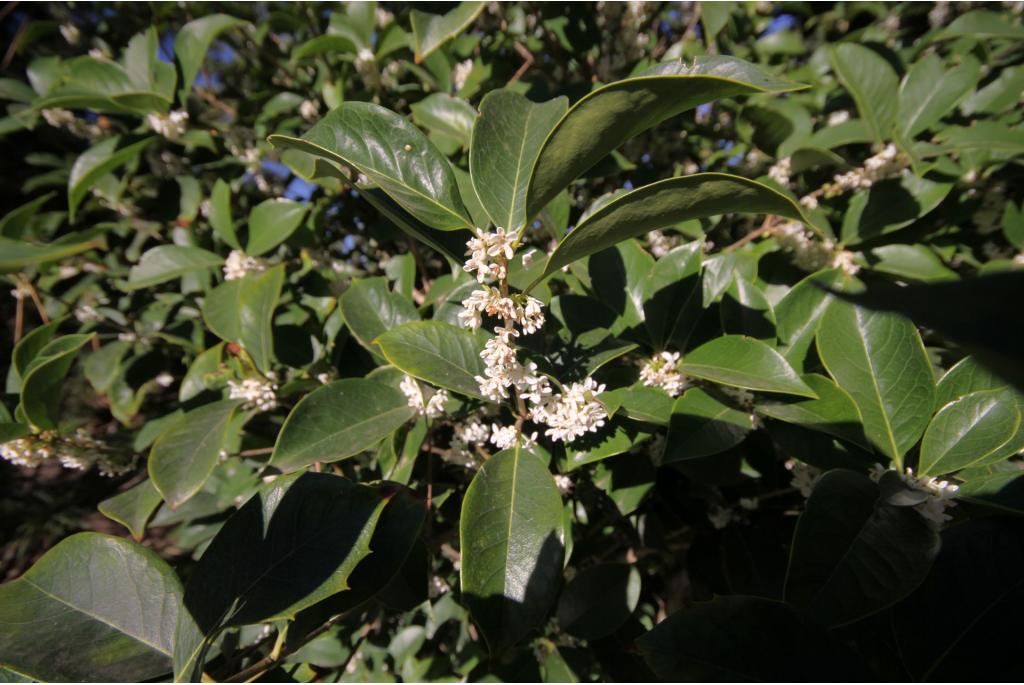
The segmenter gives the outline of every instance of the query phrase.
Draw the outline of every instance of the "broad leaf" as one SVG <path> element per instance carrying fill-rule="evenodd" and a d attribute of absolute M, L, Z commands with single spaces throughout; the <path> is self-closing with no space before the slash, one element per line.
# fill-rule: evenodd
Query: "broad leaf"
<path fill-rule="evenodd" d="M 815 394 L 800 378 L 786 360 L 769 345 L 749 337 L 736 335 L 725 335 L 704 344 L 684 356 L 680 369 L 686 375 L 732 386 L 754 390 L 800 395 L 814 398 Z"/>
<path fill-rule="evenodd" d="M 703 254 L 703 241 L 694 241 L 672 250 L 658 260 L 642 282 L 642 306 L 643 318 L 655 349 L 669 345 L 680 350 L 684 349 L 703 312 L 701 305 L 702 284 L 700 276 Z"/>
<path fill-rule="evenodd" d="M 169 429 L 158 437 L 149 454 L 148 471 L 153 484 L 171 508 L 176 508 L 196 494 L 210 475 L 217 463 L 220 452 L 225 442 L 232 417 L 241 404 L 242 400 L 221 400 L 189 411 Z"/>
<path fill-rule="evenodd" d="M 283 199 L 271 199 L 258 204 L 250 213 L 248 219 L 248 242 L 246 251 L 249 255 L 256 256 L 266 253 L 287 239 L 301 224 L 309 209 L 309 205 Z"/>
<path fill-rule="evenodd" d="M 480 103 L 480 114 L 472 131 L 472 144 L 470 150 L 470 169 L 476 193 L 495 226 L 516 231 L 526 224 L 526 193 L 535 161 L 547 136 L 565 113 L 568 105 L 566 98 L 561 97 L 542 103 L 534 103 L 518 93 L 506 88 L 489 92 Z"/>
<path fill-rule="evenodd" d="M 775 306 L 776 325 L 778 337 L 783 346 L 780 352 L 799 373 L 804 371 L 808 352 L 813 345 L 819 321 L 833 299 L 825 288 L 836 288 L 844 281 L 843 271 L 836 269 L 830 269 L 809 275 L 787 291 L 781 300 Z"/>
<path fill-rule="evenodd" d="M 833 70 L 856 102 L 859 115 L 869 126 L 876 142 L 885 142 L 891 139 L 892 130 L 897 120 L 899 83 L 897 75 L 889 63 L 875 51 L 858 43 L 845 42 L 829 50 Z"/>
<path fill-rule="evenodd" d="M 940 546 L 939 534 L 914 507 L 889 505 L 880 495 L 879 487 L 865 475 L 840 469 L 827 472 L 815 486 L 795 531 L 786 582 L 785 596 L 788 601 L 807 610 L 825 624 L 831 626 L 843 625 L 872 614 L 894 604 L 914 590 L 926 577 Z"/>
<path fill-rule="evenodd" d="M 532 171 L 527 196 L 527 218 L 533 217 L 570 183 L 630 138 L 682 112 L 714 99 L 764 92 L 778 93 L 800 89 L 799 85 L 773 77 L 752 64 L 732 57 L 707 55 L 697 58 L 691 66 L 681 60 L 659 64 L 642 74 L 598 88 L 573 105 L 547 137 Z"/>
<path fill-rule="evenodd" d="M 170 567 L 153 552 L 126 539 L 89 532 L 68 537 L 48 552 L 20 578 L 0 586 L 0 664 L 30 678 L 45 681 L 98 681 L 131 682 L 161 678 L 170 672 L 173 632 L 181 611 L 182 591 L 180 582 Z"/>
<path fill-rule="evenodd" d="M 151 480 L 147 479 L 135 486 L 113 497 L 107 499 L 99 503 L 98 508 L 100 512 L 109 518 L 125 526 L 136 540 L 141 540 L 145 533 L 146 524 L 161 503 L 163 499 Z"/>
<path fill-rule="evenodd" d="M 933 373 L 918 332 L 912 323 L 899 316 L 875 312 L 837 301 L 831 304 L 821 320 L 817 337 L 818 355 L 838 386 L 850 394 L 859 409 L 867 438 L 877 450 L 901 467 L 903 455 L 918 441 L 927 426 L 934 400 L 934 380 Z"/>
<path fill-rule="evenodd" d="M 540 455 L 518 448 L 500 452 L 489 459 L 475 476 L 465 495 L 460 520 L 461 584 L 462 595 L 483 635 L 492 654 L 502 653 L 542 625 L 557 596 L 563 562 L 562 502 L 553 478 Z"/>
<path fill-rule="evenodd" d="M 68 181 L 69 220 L 74 223 L 77 207 L 91 190 L 93 186 L 101 177 L 139 155 L 147 146 L 158 139 L 152 136 L 127 145 L 119 149 L 120 136 L 112 136 L 101 141 L 81 154 L 74 162 Z"/>
<path fill-rule="evenodd" d="M 239 300 L 240 306 L 237 312 L 239 327 L 238 340 L 252 358 L 258 369 L 266 373 L 270 371 L 274 360 L 273 315 L 280 299 L 285 276 L 285 265 L 280 264 L 261 273 L 248 276 L 240 281 L 242 288 Z"/>
<path fill-rule="evenodd" d="M 64 394 L 62 384 L 81 348 L 93 338 L 93 334 L 74 334 L 56 338 L 46 344 L 29 362 L 22 373 L 21 399 L 20 408 L 27 420 L 38 429 L 47 430 L 56 429 L 60 418 L 59 407 Z"/>
<path fill-rule="evenodd" d="M 672 410 L 664 453 L 661 457 L 661 463 L 665 464 L 699 458 L 723 452 L 739 444 L 753 428 L 751 415 L 725 403 L 699 388 L 691 388 L 675 401 Z"/>
<path fill-rule="evenodd" d="M 397 429 L 415 414 L 401 390 L 367 379 L 344 379 L 321 387 L 304 397 L 290 413 L 279 434 L 270 463 L 285 472 L 295 471 L 319 461 L 326 462 L 337 461 L 354 455 L 373 446 Z"/>
<path fill-rule="evenodd" d="M 417 125 L 430 131 L 445 140 L 449 140 L 463 148 L 469 148 L 474 122 L 477 118 L 477 112 L 467 101 L 444 93 L 433 93 L 419 102 L 411 105 L 413 120 Z"/>
<path fill-rule="evenodd" d="M 462 33 L 486 7 L 486 2 L 462 2 L 444 15 L 430 14 L 415 9 L 411 11 L 410 19 L 413 35 L 414 58 L 417 64 L 422 62 L 431 54 L 448 41 Z"/>
<path fill-rule="evenodd" d="M 220 239 L 236 250 L 242 249 L 236 233 L 232 215 L 231 198 L 231 191 L 228 183 L 219 178 L 214 185 L 210 198 L 209 209 L 209 222 L 215 233 Z"/>
<path fill-rule="evenodd" d="M 185 24 L 175 35 L 174 50 L 182 72 L 182 79 L 179 89 L 179 100 L 186 104 L 194 80 L 197 75 L 210 46 L 219 34 L 226 30 L 243 23 L 242 20 L 223 14 L 211 14 Z"/>
<path fill-rule="evenodd" d="M 177 245 L 160 245 L 145 252 L 138 263 L 131 268 L 127 285 L 131 289 L 146 288 L 196 272 L 208 270 L 223 265 L 223 259 L 216 254 L 197 247 Z"/>
<path fill-rule="evenodd" d="M 612 633 L 624 623 L 636 608 L 641 591 L 641 579 L 637 568 L 628 564 L 618 563 L 608 563 L 589 567 L 577 574 L 560 595 L 557 611 L 558 621 L 563 630 L 578 638 L 590 640 L 604 637 Z"/>
<path fill-rule="evenodd" d="M 347 325 L 360 344 L 372 353 L 379 354 L 379 347 L 373 342 L 382 334 L 401 324 L 419 320 L 419 316 L 413 303 L 403 296 L 390 290 L 386 278 L 378 277 L 354 281 L 339 299 L 339 308 Z"/>
<path fill-rule="evenodd" d="M 1021 416 L 1014 393 L 1008 389 L 979 391 L 964 396 L 942 407 L 932 420 L 924 434 L 921 445 L 919 473 L 935 475 L 954 472 L 962 468 L 987 465 L 1004 457 L 1001 449 L 1017 432 L 1021 422 Z"/>
<path fill-rule="evenodd" d="M 480 329 L 473 331 L 437 321 L 424 321 L 403 324 L 393 328 L 376 339 L 381 351 L 390 363 L 407 374 L 435 386 L 446 388 L 470 397 L 482 398 L 475 376 L 484 376 L 485 365 L 479 356 L 489 336 Z"/>
<path fill-rule="evenodd" d="M 761 400 L 755 406 L 755 410 L 760 415 L 817 430 L 854 443 L 867 449 L 871 448 L 864 435 L 860 413 L 850 395 L 838 386 L 830 379 L 817 374 L 807 374 L 801 378 L 817 395 L 818 399 L 803 399 L 787 401 L 771 400 Z"/>
<path fill-rule="evenodd" d="M 963 97 L 973 90 L 979 78 L 979 63 L 975 60 L 968 60 L 950 69 L 945 66 L 941 58 L 932 52 L 916 62 L 901 83 L 899 94 L 899 112 L 898 123 L 902 134 L 910 138 L 932 127 L 956 106 Z"/>

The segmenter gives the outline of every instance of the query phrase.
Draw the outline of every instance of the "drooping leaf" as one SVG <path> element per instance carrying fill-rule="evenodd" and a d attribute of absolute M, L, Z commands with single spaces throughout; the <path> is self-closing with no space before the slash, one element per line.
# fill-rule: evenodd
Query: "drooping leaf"
<path fill-rule="evenodd" d="M 808 352 L 813 344 L 819 322 L 832 300 L 826 288 L 831 289 L 839 287 L 844 279 L 842 271 L 838 269 L 829 269 L 807 276 L 790 289 L 775 307 L 776 324 L 779 341 L 783 346 L 780 351 L 789 363 L 799 372 L 804 372 Z"/>
<path fill-rule="evenodd" d="M 60 260 L 105 245 L 104 231 L 89 230 L 65 235 L 55 241 L 44 244 L 0 237 L 0 273 L 9 273 L 18 272 L 34 266 Z"/>
<path fill-rule="evenodd" d="M 653 344 L 657 348 L 670 345 L 679 350 L 685 349 L 690 336 L 695 328 L 702 313 L 701 304 L 702 285 L 700 276 L 703 253 L 703 242 L 694 241 L 672 250 L 658 260 L 643 281 L 642 302 L 643 318 Z"/>
<path fill-rule="evenodd" d="M 239 19 L 223 14 L 211 14 L 187 23 L 175 35 L 174 50 L 182 72 L 182 80 L 178 90 L 181 103 L 187 102 L 193 82 L 204 60 L 210 46 L 219 34 L 244 22 Z"/>
<path fill-rule="evenodd" d="M 270 463 L 286 473 L 300 469 L 319 461 L 328 462 L 344 459 L 371 447 L 393 432 L 415 414 L 403 393 L 388 385 L 365 379 L 343 379 L 318 388 L 301 400 L 290 413 L 279 434 Z"/>
<path fill-rule="evenodd" d="M 63 540 L 41 558 L 20 578 L 0 586 L 0 665 L 41 681 L 146 681 L 170 674 L 173 630 L 182 613 L 182 586 L 170 567 L 153 552 L 127 540 L 86 531 Z"/>
<path fill-rule="evenodd" d="M 460 520 L 461 576 L 462 595 L 492 654 L 502 653 L 544 622 L 557 596 L 563 560 L 562 502 L 553 478 L 540 455 L 532 451 L 516 448 L 493 455 L 476 474 L 465 495 Z"/>
<path fill-rule="evenodd" d="M 153 484 L 152 480 L 148 479 L 119 494 L 100 502 L 98 506 L 99 511 L 109 518 L 127 527 L 136 541 L 141 540 L 144 535 L 147 522 L 159 506 L 163 499 L 160 493 Z"/>
<path fill-rule="evenodd" d="M 785 600 L 805 609 L 827 626 L 843 625 L 877 612 L 895 603 L 913 591 L 926 578 L 940 546 L 938 532 L 913 507 L 893 505 L 881 498 L 878 485 L 866 476 L 852 471 L 837 469 L 825 473 L 815 486 L 795 531 L 786 582 Z"/>
<path fill-rule="evenodd" d="M 850 394 L 859 409 L 867 438 L 875 448 L 901 467 L 903 455 L 918 441 L 927 426 L 934 400 L 934 377 L 919 334 L 911 322 L 899 316 L 875 312 L 835 300 L 822 317 L 817 336 L 817 347 L 819 356 L 838 386 Z"/>
<path fill-rule="evenodd" d="M 68 181 L 69 221 L 74 222 L 78 206 L 90 191 L 99 178 L 139 155 L 147 146 L 158 139 L 152 136 L 127 145 L 119 149 L 120 136 L 113 136 L 104 139 L 81 154 L 74 162 Z"/>
<path fill-rule="evenodd" d="M 407 374 L 435 386 L 445 388 L 470 397 L 482 398 L 475 376 L 484 377 L 485 365 L 479 356 L 489 336 L 480 329 L 473 331 L 437 321 L 423 321 L 402 324 L 391 329 L 376 339 L 382 353 L 390 363 Z"/>
<path fill-rule="evenodd" d="M 414 57 L 417 64 L 421 63 L 430 55 L 444 44 L 458 35 L 468 27 L 484 9 L 486 2 L 462 2 L 444 15 L 426 13 L 419 10 L 413 10 L 409 16 L 413 34 Z"/>
<path fill-rule="evenodd" d="M 249 255 L 256 256 L 266 253 L 288 238 L 301 224 L 309 209 L 309 205 L 284 199 L 277 198 L 263 201 L 251 211 L 248 218 L 248 242 L 246 251 Z"/>
<path fill-rule="evenodd" d="M 148 470 L 153 484 L 172 509 L 178 507 L 198 492 L 216 466 L 220 452 L 225 442 L 232 417 L 242 404 L 242 400 L 221 400 L 189 411 L 168 430 L 158 437 L 149 453 Z"/>
<path fill-rule="evenodd" d="M 216 254 L 198 247 L 177 245 L 161 245 L 147 250 L 136 265 L 131 268 L 128 281 L 129 288 L 134 289 L 146 288 L 199 271 L 207 270 L 223 265 L 223 259 Z"/>
<path fill-rule="evenodd" d="M 770 346 L 763 342 L 745 336 L 725 335 L 704 344 L 684 356 L 680 369 L 686 375 L 713 381 L 721 384 L 761 391 L 793 394 L 812 398 L 816 395 L 800 378 L 786 360 Z"/>
<path fill-rule="evenodd" d="M 250 275 L 240 281 L 242 288 L 239 299 L 240 305 L 237 311 L 239 326 L 238 340 L 252 358 L 258 369 L 266 373 L 270 371 L 274 359 L 273 314 L 279 302 L 285 276 L 285 265 L 280 264 L 261 273 Z"/>
<path fill-rule="evenodd" d="M 526 222 L 526 195 L 531 172 L 541 147 L 551 130 L 566 112 L 568 104 L 565 97 L 556 98 L 543 103 L 535 103 L 508 88 L 489 92 L 480 103 L 480 113 L 472 130 L 472 144 L 470 150 L 470 171 L 476 193 L 494 225 L 510 231 L 520 229 Z"/>
<path fill-rule="evenodd" d="M 527 198 L 527 218 L 533 217 L 570 183 L 627 140 L 673 116 L 711 100 L 745 94 L 785 92 L 800 89 L 799 85 L 773 77 L 752 64 L 732 57 L 707 55 L 697 58 L 691 66 L 681 60 L 662 63 L 639 75 L 598 88 L 573 105 L 547 137 L 532 171 Z"/>
<path fill-rule="evenodd" d="M 237 236 L 232 215 L 230 185 L 218 177 L 211 192 L 208 218 L 211 226 L 218 237 L 234 249 L 241 250 L 242 248 Z"/>
<path fill-rule="evenodd" d="M 978 391 L 959 398 L 942 407 L 929 424 L 922 440 L 919 465 L 919 473 L 933 475 L 951 473 L 960 469 L 973 466 L 983 466 L 1003 458 L 1001 448 L 1017 433 L 1021 420 L 1021 416 L 1014 393 L 1008 389 Z"/>
<path fill-rule="evenodd" d="M 56 195 L 56 191 L 50 191 L 6 213 L 0 221 L 0 236 L 16 240 L 21 238 L 31 219 L 39 212 L 40 208 Z"/>
<path fill-rule="evenodd" d="M 29 362 L 22 373 L 21 402 L 19 406 L 25 417 L 36 428 L 44 430 L 56 430 L 59 419 L 59 409 L 63 394 L 62 384 L 81 348 L 93 338 L 93 334 L 73 334 L 56 338 L 46 344 Z"/>

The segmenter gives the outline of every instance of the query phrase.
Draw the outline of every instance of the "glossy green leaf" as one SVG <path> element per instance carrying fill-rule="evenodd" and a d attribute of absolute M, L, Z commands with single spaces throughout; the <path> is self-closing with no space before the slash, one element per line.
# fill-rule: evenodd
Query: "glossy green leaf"
<path fill-rule="evenodd" d="M 817 430 L 854 443 L 867 449 L 871 449 L 864 434 L 860 413 L 850 395 L 838 386 L 830 379 L 817 374 L 807 374 L 801 378 L 817 395 L 818 399 L 803 399 L 786 401 L 762 399 L 755 404 L 755 411 L 763 416 Z"/>
<path fill-rule="evenodd" d="M 963 37 L 971 38 L 975 40 L 992 39 L 1024 39 L 1024 27 L 1007 21 L 1006 16 L 993 11 L 985 9 L 977 9 L 968 12 L 958 17 L 947 27 L 933 36 L 932 40 L 946 40 Z"/>
<path fill-rule="evenodd" d="M 942 59 L 934 53 L 926 55 L 915 63 L 904 78 L 900 86 L 898 108 L 898 124 L 903 135 L 911 138 L 924 131 L 930 129 L 955 107 L 965 96 L 973 90 L 979 79 L 979 63 L 975 60 L 968 60 L 952 68 L 947 68 Z"/>
<path fill-rule="evenodd" d="M 484 9 L 486 2 L 463 2 L 443 15 L 432 14 L 413 9 L 410 15 L 416 63 L 420 63 L 444 44 L 464 31 Z"/>
<path fill-rule="evenodd" d="M 855 101 L 859 115 L 869 126 L 877 143 L 891 140 L 892 130 L 897 121 L 899 84 L 898 76 L 889 63 L 875 51 L 859 43 L 847 42 L 829 49 L 829 53 L 833 70 Z"/>
<path fill-rule="evenodd" d="M 437 321 L 424 321 L 403 324 L 396 326 L 376 339 L 381 351 L 390 363 L 407 374 L 435 386 L 445 388 L 470 397 L 482 398 L 475 376 L 484 376 L 484 363 L 479 356 L 489 336 L 480 329 L 473 331 Z"/>
<path fill-rule="evenodd" d="M 634 240 L 625 240 L 612 247 L 590 255 L 586 262 L 587 272 L 594 298 L 615 314 L 615 320 L 607 325 L 608 330 L 617 334 L 639 327 L 645 320 L 644 302 L 655 298 L 655 290 L 674 285 L 677 281 L 674 271 L 684 258 L 680 253 L 675 255 L 659 268 L 653 258 Z M 561 319 L 577 336 L 598 324 L 599 319 L 590 319 L 587 314 L 577 318 L 569 309 L 563 307 Z M 664 321 L 674 315 L 675 311 L 664 311 L 670 293 L 666 293 L 657 298 L 658 310 L 650 312 L 655 324 L 669 325 Z M 563 303 L 565 297 L 558 297 L 554 302 Z M 690 282 L 686 281 L 677 287 L 681 289 Z M 644 292 L 650 287 L 650 296 Z M 576 319 L 581 318 L 577 326 Z"/>
<path fill-rule="evenodd" d="M 74 223 L 77 207 L 91 190 L 93 186 L 101 177 L 135 158 L 149 145 L 158 139 L 152 136 L 118 148 L 121 139 L 118 135 L 104 139 L 81 154 L 74 162 L 68 181 L 69 220 Z"/>
<path fill-rule="evenodd" d="M 556 98 L 543 103 L 535 103 L 518 93 L 506 88 L 489 92 L 480 103 L 480 114 L 472 131 L 472 144 L 470 150 L 470 169 L 476 193 L 495 226 L 516 231 L 526 224 L 526 196 L 531 173 L 542 145 L 551 131 L 567 110 L 568 103 L 565 97 Z"/>
<path fill-rule="evenodd" d="M 188 368 L 180 383 L 178 397 L 179 402 L 183 403 L 195 397 L 204 391 L 211 389 L 211 383 L 209 379 L 216 374 L 219 370 L 224 350 L 225 344 L 220 342 L 197 355 Z"/>
<path fill-rule="evenodd" d="M 234 249 L 241 250 L 242 248 L 237 236 L 232 215 L 231 198 L 231 190 L 229 184 L 219 177 L 214 185 L 210 198 L 208 219 L 211 226 L 219 238 Z"/>
<path fill-rule="evenodd" d="M 385 277 L 356 280 L 339 299 L 339 307 L 347 325 L 360 344 L 371 352 L 379 354 L 381 349 L 374 342 L 379 336 L 399 325 L 419 320 L 419 316 L 413 303 L 403 296 L 390 290 Z"/>
<path fill-rule="evenodd" d="M 197 630 L 179 622 L 174 643 L 175 680 L 198 680 L 209 643 L 223 628 L 293 618 L 299 611 L 348 588 L 350 575 L 370 552 L 371 537 L 392 490 L 361 485 L 337 476 L 308 472 L 280 477 L 256 494 L 225 523 L 202 556 L 187 585 L 184 597 L 185 609 L 194 620 Z"/>
<path fill-rule="evenodd" d="M 290 413 L 279 434 L 270 463 L 285 472 L 295 471 L 319 461 L 326 462 L 337 461 L 354 455 L 373 446 L 392 433 L 413 416 L 414 412 L 404 394 L 396 388 L 367 379 L 343 379 L 318 388 L 301 400 Z"/>
<path fill-rule="evenodd" d="M 868 310 L 837 301 L 832 303 L 822 318 L 817 337 L 818 355 L 838 386 L 850 394 L 859 409 L 867 438 L 876 449 L 894 462 L 898 467 L 902 465 L 902 457 L 919 439 L 927 426 L 934 400 L 934 380 L 933 373 L 918 332 L 912 323 L 903 317 Z"/>
<path fill-rule="evenodd" d="M 1008 389 L 979 391 L 964 396 L 942 407 L 932 420 L 924 434 L 921 445 L 919 473 L 934 475 L 954 472 L 962 468 L 985 465 L 1001 458 L 1001 448 L 1017 433 L 1021 420 L 1021 416 L 1014 393 Z"/>
<path fill-rule="evenodd" d="M 44 681 L 98 681 L 133 682 L 160 678 L 170 673 L 173 630 L 181 612 L 182 586 L 170 567 L 153 552 L 123 538 L 83 532 L 61 541 L 20 578 L 0 586 L 0 665 L 28 677 Z"/>
<path fill-rule="evenodd" d="M 14 348 L 11 355 L 11 363 L 8 373 L 8 381 L 7 392 L 14 394 L 20 393 L 24 374 L 29 364 L 54 337 L 62 321 L 54 320 L 38 326 L 27 332 L 18 344 Z"/>
<path fill-rule="evenodd" d="M 378 186 L 408 212 L 429 226 L 443 230 L 456 230 L 472 224 L 458 192 L 457 183 L 447 160 L 418 129 L 402 117 L 380 106 L 364 102 L 346 102 L 330 112 L 300 138 L 277 135 L 270 136 L 270 141 L 278 147 L 297 150 L 320 157 L 343 167 L 353 167 Z"/>
<path fill-rule="evenodd" d="M 30 221 L 48 201 L 56 195 L 56 191 L 51 191 L 19 206 L 5 214 L 0 221 L 0 236 L 15 239 L 21 238 Z"/>
<path fill-rule="evenodd" d="M 636 608 L 641 591 L 641 577 L 636 567 L 619 563 L 608 563 L 589 567 L 579 572 L 567 585 L 560 595 L 557 610 L 558 621 L 562 629 L 576 637 L 589 640 L 604 637 L 612 633 L 624 623 Z"/>
<path fill-rule="evenodd" d="M 181 103 L 187 102 L 192 85 L 210 46 L 220 33 L 243 23 L 242 20 L 223 14 L 211 14 L 187 23 L 177 32 L 174 42 L 174 51 L 182 73 L 182 80 L 178 91 Z"/>
<path fill-rule="evenodd" d="M 284 199 L 277 198 L 263 201 L 251 211 L 248 218 L 248 242 L 246 251 L 249 255 L 256 256 L 262 255 L 286 240 L 301 224 L 309 209 L 309 205 Z"/>
<path fill-rule="evenodd" d="M 195 495 L 204 484 L 218 462 L 219 454 L 228 436 L 228 431 L 233 416 L 242 404 L 242 400 L 222 400 L 188 411 L 181 420 L 175 423 L 155 441 L 149 455 L 148 470 L 152 483 L 171 508 L 176 508 Z"/>
<path fill-rule="evenodd" d="M 773 308 L 764 291 L 757 285 L 737 273 L 722 298 L 719 313 L 724 333 L 745 335 L 774 346 L 776 339 L 776 321 Z"/>
<path fill-rule="evenodd" d="M 589 215 L 564 237 L 548 259 L 542 278 L 577 260 L 612 246 L 621 241 L 659 228 L 686 220 L 736 212 L 757 214 L 766 213 L 805 221 L 800 206 L 788 197 L 764 185 L 736 176 L 718 173 L 704 173 L 663 180 L 620 195 Z"/>
<path fill-rule="evenodd" d="M 800 378 L 786 360 L 770 346 L 752 338 L 736 335 L 725 335 L 704 344 L 684 356 L 680 369 L 684 374 L 727 385 L 755 390 L 799 395 L 812 398 L 816 395 Z"/>
<path fill-rule="evenodd" d="M 700 388 L 691 388 L 674 402 L 661 463 L 665 464 L 699 458 L 723 452 L 739 444 L 753 428 L 751 415 L 725 403 Z"/>
<path fill-rule="evenodd" d="M 775 307 L 776 324 L 779 341 L 785 346 L 780 351 L 790 364 L 798 371 L 804 371 L 808 352 L 813 344 L 819 321 L 833 299 L 825 288 L 837 288 L 845 279 L 842 271 L 838 269 L 830 269 L 807 276 L 788 291 Z"/>
<path fill-rule="evenodd" d="M 199 271 L 207 270 L 223 265 L 223 259 L 216 254 L 198 247 L 178 245 L 161 245 L 147 250 L 142 256 L 139 262 L 131 268 L 127 285 L 131 289 L 147 288 Z"/>
<path fill-rule="evenodd" d="M 20 409 L 28 421 L 39 430 L 55 430 L 60 419 L 59 408 L 64 395 L 63 382 L 81 348 L 93 338 L 93 334 L 73 334 L 56 338 L 46 344 L 27 365 L 22 374 L 21 400 Z"/>
<path fill-rule="evenodd" d="M 671 615 L 639 638 L 636 643 L 644 660 L 663 682 L 808 682 L 831 679 L 838 670 L 852 680 L 867 678 L 867 671 L 857 658 L 835 636 L 789 604 L 764 598 L 736 595 L 715 597 L 712 601 L 696 603 Z"/>
<path fill-rule="evenodd" d="M 532 451 L 517 448 L 493 455 L 476 474 L 465 495 L 460 521 L 461 577 L 462 596 L 493 654 L 502 653 L 544 622 L 557 597 L 563 562 L 562 502 L 553 478 L 541 457 Z"/>
<path fill-rule="evenodd" d="M 935 409 L 937 411 L 949 403 L 975 392 L 987 390 L 997 390 L 1007 387 L 1007 383 L 977 362 L 973 357 L 967 356 L 959 361 L 944 373 L 937 383 Z"/>
<path fill-rule="evenodd" d="M 871 249 L 867 255 L 873 271 L 892 274 L 908 280 L 916 280 L 924 282 L 959 279 L 958 274 L 946 266 L 933 250 L 924 245 L 912 245 L 890 244 Z"/>
<path fill-rule="evenodd" d="M 105 238 L 96 231 L 92 230 L 66 235 L 54 242 L 42 244 L 0 237 L 0 273 L 10 273 L 22 271 L 33 266 L 60 260 L 105 245 Z"/>
<path fill-rule="evenodd" d="M 249 354 L 258 368 L 265 373 L 270 371 L 274 361 L 274 334 L 273 315 L 280 299 L 285 277 L 285 265 L 280 264 L 261 273 L 249 275 L 238 281 L 241 285 L 237 314 L 239 329 L 238 341 Z"/>
<path fill-rule="evenodd" d="M 360 193 L 366 200 L 400 229 L 409 235 L 436 250 L 447 257 L 450 262 L 459 264 L 464 263 L 466 243 L 472 235 L 468 230 L 442 231 L 426 225 L 415 218 L 384 193 L 377 189 L 361 188 Z"/>
<path fill-rule="evenodd" d="M 671 250 L 657 261 L 642 283 L 642 311 L 644 321 L 653 345 L 657 348 L 669 345 L 680 350 L 685 349 L 690 337 L 702 313 L 701 302 L 702 285 L 700 276 L 703 254 L 703 241 L 694 241 Z"/>
<path fill-rule="evenodd" d="M 147 479 L 129 489 L 99 503 L 98 508 L 102 514 L 128 528 L 135 540 L 141 540 L 145 534 L 146 524 L 164 499 L 151 480 Z"/>
<path fill-rule="evenodd" d="M 414 121 L 417 125 L 445 138 L 453 141 L 463 148 L 469 148 L 474 123 L 477 117 L 476 110 L 465 100 L 443 93 L 433 93 L 422 100 L 410 106 Z"/>
<path fill-rule="evenodd" d="M 681 60 L 662 63 L 637 76 L 603 86 L 593 91 L 572 106 L 547 137 L 532 171 L 527 198 L 527 218 L 533 217 L 572 181 L 630 138 L 684 111 L 711 100 L 747 94 L 785 92 L 800 89 L 799 85 L 773 77 L 752 64 L 732 57 L 708 55 L 697 58 L 691 66 Z"/>
<path fill-rule="evenodd" d="M 827 472 L 815 486 L 795 532 L 786 581 L 785 599 L 810 612 L 828 626 L 843 625 L 877 612 L 895 603 L 913 591 L 926 577 L 940 546 L 938 532 L 912 507 L 891 505 L 879 497 L 879 487 L 866 476 L 850 471 L 840 469 Z"/>

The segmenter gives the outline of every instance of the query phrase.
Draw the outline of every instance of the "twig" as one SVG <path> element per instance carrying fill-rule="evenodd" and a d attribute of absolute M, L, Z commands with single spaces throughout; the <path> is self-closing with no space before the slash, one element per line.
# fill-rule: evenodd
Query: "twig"
<path fill-rule="evenodd" d="M 0 63 L 0 70 L 6 71 L 13 59 L 16 53 L 20 43 L 31 22 L 26 18 L 21 23 L 4 56 L 2 63 Z"/>
<path fill-rule="evenodd" d="M 247 457 L 267 455 L 272 453 L 274 448 L 272 447 L 267 447 L 263 448 L 258 448 L 247 450 L 242 451 L 237 454 L 237 456 L 242 457 Z"/>
<path fill-rule="evenodd" d="M 768 215 L 760 227 L 751 231 L 732 244 L 726 247 L 724 251 L 729 252 L 733 251 L 760 237 L 768 232 L 773 228 L 776 221 L 776 217 L 772 215 Z"/>
<path fill-rule="evenodd" d="M 32 299 L 37 309 L 41 319 L 44 324 L 49 323 L 49 319 L 38 293 L 32 284 L 26 280 L 22 280 L 24 285 Z"/>
<path fill-rule="evenodd" d="M 530 67 L 532 67 L 535 61 L 533 54 L 520 43 L 515 43 L 514 48 L 519 55 L 523 57 L 525 61 L 514 74 L 507 83 L 506 87 L 518 81 Z"/>
<path fill-rule="evenodd" d="M 341 614 L 334 617 L 309 633 L 297 645 L 290 649 L 280 649 L 275 651 L 234 675 L 227 678 L 221 682 L 247 682 L 261 675 L 272 668 L 302 647 L 326 632 L 348 614 Z M 366 636 L 365 631 L 356 648 Z"/>
<path fill-rule="evenodd" d="M 17 345 L 21 338 L 23 333 L 24 319 L 24 293 L 19 282 L 16 292 L 17 293 L 16 298 L 17 301 L 16 306 L 15 329 L 14 334 L 14 344 Z"/>

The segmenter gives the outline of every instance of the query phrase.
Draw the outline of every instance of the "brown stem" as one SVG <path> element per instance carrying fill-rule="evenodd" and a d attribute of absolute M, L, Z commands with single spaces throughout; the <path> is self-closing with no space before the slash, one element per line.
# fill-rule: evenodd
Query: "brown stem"
<path fill-rule="evenodd" d="M 14 335 L 14 344 L 17 345 L 21 338 L 23 333 L 24 321 L 24 292 L 19 284 L 17 289 L 16 304 L 15 326 Z"/>
<path fill-rule="evenodd" d="M 247 450 L 242 451 L 237 454 L 237 456 L 242 457 L 249 457 L 266 455 L 272 453 L 274 448 L 272 447 L 267 447 L 263 448 L 258 448 Z"/>
<path fill-rule="evenodd" d="M 770 215 L 765 218 L 761 226 L 748 233 L 732 244 L 726 247 L 724 251 L 729 252 L 733 251 L 762 236 L 770 231 L 774 227 L 776 220 L 776 216 Z"/>
<path fill-rule="evenodd" d="M 515 43 L 514 46 L 515 50 L 524 58 L 524 62 L 514 74 L 507 83 L 506 86 L 511 85 L 519 80 L 526 72 L 529 68 L 533 66 L 535 60 L 533 54 L 527 49 L 519 43 Z"/>
<path fill-rule="evenodd" d="M 279 653 L 266 656 L 245 669 L 223 680 L 222 682 L 246 682 L 257 677 L 284 660 L 293 653 L 310 642 L 323 634 L 345 617 L 348 614 L 340 614 L 326 622 L 305 636 L 299 644 L 290 649 L 282 649 Z M 364 631 L 353 650 L 353 655 L 365 638 L 368 631 Z"/>
<path fill-rule="evenodd" d="M 24 285 L 32 299 L 43 323 L 49 323 L 49 319 L 38 293 L 30 281 L 23 281 Z"/>

